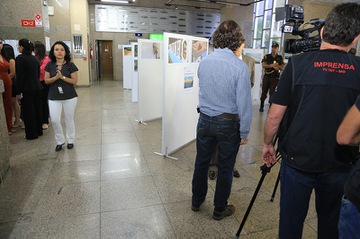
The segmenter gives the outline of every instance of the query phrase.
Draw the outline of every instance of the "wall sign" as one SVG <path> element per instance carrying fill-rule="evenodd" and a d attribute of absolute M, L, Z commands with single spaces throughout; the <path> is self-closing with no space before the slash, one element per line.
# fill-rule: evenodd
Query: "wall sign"
<path fill-rule="evenodd" d="M 21 23 L 22 27 L 36 27 L 35 20 L 21 20 Z"/>

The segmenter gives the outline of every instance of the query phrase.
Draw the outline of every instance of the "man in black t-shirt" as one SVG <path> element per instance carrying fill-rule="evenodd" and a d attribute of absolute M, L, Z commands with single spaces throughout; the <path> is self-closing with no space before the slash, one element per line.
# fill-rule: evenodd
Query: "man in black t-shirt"
<path fill-rule="evenodd" d="M 261 100 L 261 103 L 259 111 L 262 112 L 264 111 L 264 102 L 267 97 L 267 94 L 269 90 L 269 96 L 271 97 L 274 92 L 279 80 L 280 75 L 280 71 L 282 71 L 283 70 L 285 65 L 282 56 L 277 54 L 279 47 L 278 43 L 273 43 L 271 53 L 264 56 L 262 60 L 262 66 L 265 70 L 262 82 L 262 92 L 260 100 Z"/>
<path fill-rule="evenodd" d="M 355 238 L 359 237 L 360 233 L 360 224 L 359 226 L 360 218 L 360 161 L 358 160 L 356 164 L 353 168 L 345 185 L 344 190 L 344 196 L 342 200 L 342 204 L 341 208 L 338 229 L 339 227 L 339 238 L 343 239 L 350 238 Z M 337 141 L 339 144 L 350 145 L 360 145 L 360 95 L 356 101 L 347 114 L 340 126 L 337 132 Z"/>
<path fill-rule="evenodd" d="M 339 239 L 339 234 L 337 229 L 342 196 L 344 192 L 344 184 L 355 161 L 358 151 L 358 147 L 346 146 L 339 145 L 336 140 L 336 132 L 345 115 L 360 93 L 360 58 L 347 52 L 356 45 L 360 37 L 360 3 L 344 3 L 338 5 L 330 11 L 320 32 L 322 42 L 319 51 L 306 52 L 296 56 L 291 57 L 282 74 L 278 85 L 271 99 L 271 106 L 264 126 L 264 145 L 262 151 L 263 160 L 268 168 L 276 162 L 276 155 L 273 143 L 274 136 L 278 133 L 279 139 L 278 145 L 281 155 L 280 182 L 281 182 L 279 238 L 288 238 L 297 239 L 302 238 L 302 233 L 312 191 L 315 191 L 315 200 L 318 223 L 318 239 Z"/>

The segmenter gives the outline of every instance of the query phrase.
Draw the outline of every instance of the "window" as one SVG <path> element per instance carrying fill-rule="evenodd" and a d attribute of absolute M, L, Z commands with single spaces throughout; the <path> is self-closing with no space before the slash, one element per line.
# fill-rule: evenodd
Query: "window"
<path fill-rule="evenodd" d="M 287 4 L 288 0 L 263 0 L 265 1 L 258 2 L 254 5 L 253 38 L 252 47 L 255 49 L 266 49 L 270 51 L 271 43 L 275 42 L 279 43 L 280 47 L 283 39 L 283 35 L 281 31 L 281 26 L 283 25 L 283 21 L 275 22 L 275 10 L 279 7 L 283 7 Z"/>

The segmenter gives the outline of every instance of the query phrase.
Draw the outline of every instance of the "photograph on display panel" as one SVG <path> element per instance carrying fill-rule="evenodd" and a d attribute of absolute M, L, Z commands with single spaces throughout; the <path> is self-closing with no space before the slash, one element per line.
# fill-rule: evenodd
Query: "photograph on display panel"
<path fill-rule="evenodd" d="M 208 54 L 207 41 L 203 41 L 193 40 L 192 45 L 192 62 L 199 62 Z"/>
<path fill-rule="evenodd" d="M 187 63 L 188 61 L 188 40 L 180 38 L 169 38 L 168 53 L 168 63 Z"/>
<path fill-rule="evenodd" d="M 194 86 L 194 80 L 195 72 L 193 68 L 191 67 L 185 67 L 184 70 L 184 90 L 188 90 L 187 91 L 193 88 Z"/>
<path fill-rule="evenodd" d="M 130 47 L 124 47 L 123 50 L 123 55 L 126 56 L 131 56 L 132 54 L 132 48 Z"/>
<path fill-rule="evenodd" d="M 136 59 L 134 59 L 134 72 L 137 72 L 138 70 L 138 60 Z"/>
<path fill-rule="evenodd" d="M 136 44 L 134 44 L 134 57 L 138 57 L 138 45 Z"/>
<path fill-rule="evenodd" d="M 161 48 L 160 47 L 160 43 L 152 42 L 142 42 L 141 49 L 141 59 L 160 59 L 161 54 L 160 53 Z"/>

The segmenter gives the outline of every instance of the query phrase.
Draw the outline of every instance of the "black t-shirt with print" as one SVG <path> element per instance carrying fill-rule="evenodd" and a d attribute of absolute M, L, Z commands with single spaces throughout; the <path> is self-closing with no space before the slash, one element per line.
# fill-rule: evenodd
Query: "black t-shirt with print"
<path fill-rule="evenodd" d="M 338 145 L 336 139 L 336 132 L 346 113 L 354 103 L 360 92 L 360 80 L 359 76 L 360 58 L 343 51 L 335 50 L 321 50 L 304 53 L 291 57 L 281 76 L 279 83 L 271 99 L 273 104 L 287 106 L 287 111 L 281 123 L 279 133 L 279 147 L 283 160 L 289 165 L 299 170 L 307 172 L 349 171 L 353 164 L 359 147 Z"/>
<path fill-rule="evenodd" d="M 64 81 L 65 80 L 59 79 L 58 79 L 50 85 L 49 90 L 48 99 L 51 100 L 65 100 L 73 98 L 78 96 L 75 89 L 74 85 Z M 62 75 L 68 78 L 71 78 L 71 74 L 79 70 L 73 62 L 68 62 L 64 64 L 63 63 L 61 70 Z M 45 66 L 45 71 L 50 73 L 50 77 L 54 77 L 56 75 L 57 71 L 57 67 L 56 62 L 50 62 Z"/>

